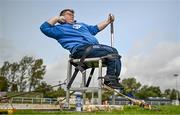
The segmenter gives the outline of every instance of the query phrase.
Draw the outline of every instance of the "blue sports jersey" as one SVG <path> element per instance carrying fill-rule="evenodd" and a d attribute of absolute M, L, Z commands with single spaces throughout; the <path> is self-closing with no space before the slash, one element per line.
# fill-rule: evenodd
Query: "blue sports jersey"
<path fill-rule="evenodd" d="M 92 45 L 99 44 L 98 40 L 94 37 L 100 30 L 99 29 L 96 24 L 95 26 L 90 26 L 83 23 L 76 23 L 72 24 L 66 23 L 64 24 L 52 25 L 47 22 L 44 22 L 41 26 L 40 28 L 43 33 L 49 37 L 56 39 L 61 45 L 64 48 L 68 50 L 72 53 L 74 53 L 76 50 L 76 48 L 81 46 L 88 45 Z"/>

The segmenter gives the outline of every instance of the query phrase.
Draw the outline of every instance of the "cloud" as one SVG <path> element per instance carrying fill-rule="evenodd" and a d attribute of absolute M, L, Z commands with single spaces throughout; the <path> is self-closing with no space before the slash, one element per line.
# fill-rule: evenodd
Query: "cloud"
<path fill-rule="evenodd" d="M 24 56 L 28 56 L 39 57 L 36 53 L 36 52 L 31 51 L 31 49 L 25 49 L 24 47 L 18 48 L 19 45 L 20 47 L 22 43 L 18 44 L 17 44 L 12 40 L 14 39 L 4 38 L 0 37 L 0 66 L 2 66 L 5 61 L 14 62 L 16 62 L 23 58 Z"/>
<path fill-rule="evenodd" d="M 6 62 L 8 58 L 9 59 L 11 57 L 12 57 L 14 51 L 13 47 L 14 49 L 13 42 L 11 40 L 2 38 L 0 36 L 0 66 L 5 60 Z"/>
<path fill-rule="evenodd" d="M 45 80 L 49 83 L 55 85 L 59 83 L 59 81 L 64 81 L 66 79 L 66 75 L 67 71 L 66 73 L 67 69 L 66 71 L 67 67 L 67 61 L 65 59 L 67 58 L 62 59 L 64 58 L 58 58 L 60 59 L 56 61 L 52 64 L 48 64 L 47 67 L 47 71 L 45 76 Z"/>
<path fill-rule="evenodd" d="M 150 51 L 144 54 L 139 53 L 135 55 L 135 54 L 125 58 L 124 61 L 124 67 L 126 71 L 123 73 L 122 77 L 136 77 L 136 79 L 140 81 L 142 84 L 160 86 L 162 90 L 163 89 L 170 88 L 175 88 L 175 79 L 173 78 L 173 74 L 178 73 L 176 74 L 180 74 L 179 71 L 180 73 L 180 43 L 172 42 L 160 42 Z"/>

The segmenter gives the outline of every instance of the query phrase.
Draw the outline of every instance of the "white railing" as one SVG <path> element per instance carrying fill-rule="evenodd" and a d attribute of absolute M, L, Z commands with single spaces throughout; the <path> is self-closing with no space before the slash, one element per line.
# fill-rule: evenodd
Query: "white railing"
<path fill-rule="evenodd" d="M 55 104 L 53 103 L 57 101 L 57 99 L 55 98 L 37 98 L 23 97 L 14 97 L 13 99 L 12 97 L 12 101 L 11 99 L 12 103 L 25 104 Z"/>

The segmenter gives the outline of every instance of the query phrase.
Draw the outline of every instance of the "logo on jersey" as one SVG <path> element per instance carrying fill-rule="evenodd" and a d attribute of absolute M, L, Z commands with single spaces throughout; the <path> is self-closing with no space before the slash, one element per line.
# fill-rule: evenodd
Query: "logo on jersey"
<path fill-rule="evenodd" d="M 82 26 L 79 24 L 74 24 L 73 27 L 74 29 L 78 29 Z"/>

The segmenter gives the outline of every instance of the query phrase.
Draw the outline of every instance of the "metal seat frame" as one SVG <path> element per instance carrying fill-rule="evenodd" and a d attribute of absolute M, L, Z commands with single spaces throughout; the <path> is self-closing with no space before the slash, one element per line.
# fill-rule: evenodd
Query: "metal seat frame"
<path fill-rule="evenodd" d="M 75 87 L 69 86 L 71 87 L 67 88 L 66 93 L 66 103 L 68 106 L 69 108 L 70 91 L 78 92 L 82 92 L 83 102 L 83 104 L 85 104 L 86 92 L 90 92 L 95 93 L 93 92 L 98 92 L 98 104 L 101 105 L 102 103 L 102 79 L 98 79 L 98 86 L 96 87 L 88 87 L 87 84 L 89 85 L 90 84 L 86 82 L 90 82 L 88 78 L 88 80 L 85 79 L 87 79 L 86 72 L 87 69 L 86 68 L 83 72 L 81 71 L 82 76 L 82 80 L 81 85 L 80 87 Z M 94 58 L 85 58 L 84 62 L 83 63 L 89 67 L 87 68 L 98 68 L 98 78 L 102 78 L 102 68 L 107 66 L 104 64 L 103 63 L 104 57 L 98 57 Z M 74 59 L 70 57 L 68 61 L 67 76 L 67 83 L 66 81 L 67 87 L 69 83 L 72 78 L 72 69 L 74 68 L 71 68 L 80 62 L 80 59 Z M 90 77 L 92 77 L 91 72 L 89 76 Z"/>

